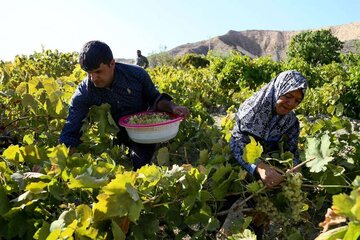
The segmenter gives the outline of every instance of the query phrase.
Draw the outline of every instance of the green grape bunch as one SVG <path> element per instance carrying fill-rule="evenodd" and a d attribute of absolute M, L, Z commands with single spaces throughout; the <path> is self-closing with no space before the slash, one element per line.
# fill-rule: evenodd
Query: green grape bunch
<path fill-rule="evenodd" d="M 288 172 L 284 174 L 284 181 L 280 188 L 268 191 L 263 194 L 258 195 L 256 198 L 257 202 L 256 206 L 256 210 L 265 214 L 273 221 L 285 227 L 292 223 L 299 223 L 302 219 L 301 214 L 304 210 L 304 206 L 306 198 L 305 193 L 301 190 L 302 182 L 303 182 L 301 173 Z"/>
<path fill-rule="evenodd" d="M 299 222 L 301 220 L 301 216 L 300 215 L 304 206 L 305 195 L 304 194 L 301 189 L 302 183 L 302 174 L 298 172 L 296 173 L 292 173 L 290 172 L 285 174 L 285 180 L 283 184 L 282 185 L 282 191 L 285 197 L 288 200 L 289 204 L 290 209 L 291 207 L 292 218 L 295 222 Z"/>
<path fill-rule="evenodd" d="M 135 115 L 130 117 L 128 123 L 131 124 L 155 124 L 167 121 L 171 119 L 171 118 L 168 114 L 164 113 L 145 113 L 147 114 L 143 114 Z"/>
<path fill-rule="evenodd" d="M 265 214 L 269 217 L 268 218 L 277 223 L 283 226 L 287 226 L 290 224 L 289 223 L 288 219 L 284 213 L 280 212 L 273 202 L 270 200 L 269 196 L 263 195 L 262 196 L 258 196 L 256 199 L 257 201 L 256 210 Z"/>

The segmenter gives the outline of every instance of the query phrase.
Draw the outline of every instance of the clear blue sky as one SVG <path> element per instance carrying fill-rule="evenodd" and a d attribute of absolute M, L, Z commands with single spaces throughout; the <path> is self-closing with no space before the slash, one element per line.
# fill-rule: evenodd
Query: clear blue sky
<path fill-rule="evenodd" d="M 40 51 L 42 45 L 46 49 L 57 49 L 62 52 L 79 51 L 85 42 L 96 39 L 101 40 L 109 44 L 116 58 L 135 58 L 137 48 L 141 49 L 144 56 L 159 51 L 165 47 L 169 50 L 179 45 L 208 39 L 212 37 L 225 34 L 230 30 L 240 31 L 253 29 L 262 30 L 303 30 L 343 24 L 360 21 L 360 0 L 220 0 L 86 0 L 0 0 L 0 19 L 1 23 L 0 34 L 0 60 L 12 60 L 16 54 L 30 54 L 36 51 Z"/>

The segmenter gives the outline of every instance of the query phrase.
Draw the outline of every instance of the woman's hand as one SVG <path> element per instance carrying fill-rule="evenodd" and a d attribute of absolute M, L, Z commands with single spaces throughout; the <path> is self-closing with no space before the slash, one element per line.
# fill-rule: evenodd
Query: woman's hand
<path fill-rule="evenodd" d="M 284 179 L 284 177 L 277 171 L 269 165 L 265 163 L 259 163 L 255 171 L 258 173 L 261 179 L 268 188 L 273 188 L 280 184 Z"/>

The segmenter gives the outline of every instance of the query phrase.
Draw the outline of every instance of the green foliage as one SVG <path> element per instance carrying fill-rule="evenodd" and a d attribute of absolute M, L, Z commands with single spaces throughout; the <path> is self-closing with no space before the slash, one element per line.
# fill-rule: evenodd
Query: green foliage
<path fill-rule="evenodd" d="M 220 82 L 220 86 L 224 93 L 228 93 L 230 98 L 234 92 L 240 91 L 245 88 L 256 89 L 263 84 L 268 82 L 279 73 L 280 68 L 279 64 L 267 58 L 250 59 L 248 56 L 242 56 L 240 53 L 233 52 L 224 62 L 217 60 L 217 66 L 211 66 L 220 72 L 216 75 Z"/>
<path fill-rule="evenodd" d="M 44 50 L 43 48 L 42 52 L 35 52 L 29 56 L 23 55 L 21 56 L 17 55 L 14 60 L 12 64 L 6 64 L 2 63 L 0 70 L 0 77 L 2 85 L 11 84 L 17 84 L 21 82 L 27 81 L 34 76 L 38 76 L 43 75 L 49 78 L 52 78 L 70 75 L 75 68 L 77 61 L 78 54 L 76 52 L 70 53 L 62 53 L 57 50 Z"/>
<path fill-rule="evenodd" d="M 360 228 L 359 223 L 360 217 L 359 213 L 360 205 L 359 188 L 358 184 L 359 178 L 359 176 L 353 183 L 353 189 L 349 195 L 344 193 L 338 194 L 333 196 L 332 201 L 331 214 L 327 215 L 329 221 L 324 223 L 327 224 L 331 221 L 335 222 L 332 224 L 337 224 L 348 221 L 346 226 L 342 226 L 332 229 L 331 231 L 320 234 L 315 240 L 330 239 L 342 239 L 355 240 L 359 238 L 360 234 Z"/>
<path fill-rule="evenodd" d="M 236 108 L 243 101 L 282 70 L 297 69 L 309 79 L 309 87 L 306 97 L 297 110 L 301 121 L 301 134 L 299 140 L 301 159 L 316 158 L 302 169 L 304 183 L 301 188 L 307 200 L 300 216 L 307 221 L 299 223 L 299 229 L 278 233 L 289 238 L 298 238 L 300 230 L 304 238 L 318 234 L 318 229 L 314 227 L 325 214 L 325 208 L 334 194 L 342 194 L 333 202 L 348 202 L 352 204 L 342 205 L 341 211 L 351 222 L 342 232 L 342 236 L 356 234 L 357 201 L 354 194 L 347 190 L 360 171 L 360 140 L 350 123 L 343 115 L 359 117 L 359 55 L 342 56 L 341 64 L 334 62 L 315 67 L 299 57 L 287 62 L 275 62 L 268 58 L 251 59 L 234 53 L 222 58 L 210 52 L 206 57 L 210 66 L 183 68 L 176 68 L 172 66 L 158 66 L 147 70 L 160 91 L 169 93 L 177 104 L 184 105 L 190 109 L 191 115 L 181 123 L 178 135 L 169 142 L 161 143 L 156 154 L 157 165 L 146 166 L 134 172 L 128 157 L 128 148 L 115 145 L 117 129 L 115 122 L 111 117 L 109 105 L 93 106 L 83 126 L 83 142 L 76 153 L 70 155 L 67 147 L 58 144 L 58 137 L 65 122 L 71 97 L 77 85 L 86 74 L 75 62 L 75 57 L 55 51 L 44 51 L 32 57 L 20 56 L 12 63 L 0 62 L 0 239 L 56 239 L 60 238 L 89 239 L 123 239 L 128 231 L 131 239 L 180 239 L 186 237 L 197 239 L 213 239 L 221 226 L 219 215 L 224 212 L 229 196 L 245 198 L 251 194 L 260 194 L 263 188 L 261 183 L 254 181 L 248 182 L 251 178 L 233 159 L 229 144 Z M 247 228 L 251 215 L 245 221 L 236 221 L 233 227 L 238 230 L 231 238 L 255 237 Z M 292 154 L 276 152 L 267 157 L 291 168 Z M 227 108 L 227 115 L 216 126 L 211 114 L 224 113 Z M 289 205 L 282 190 L 274 202 Z M 320 115 L 322 119 L 312 120 L 307 117 Z M 249 153 L 255 154 L 250 144 Z M 289 214 L 283 207 L 282 214 Z"/>
<path fill-rule="evenodd" d="M 187 68 L 191 67 L 200 68 L 208 67 L 210 62 L 207 59 L 200 55 L 189 53 L 191 54 L 186 54 L 176 60 L 176 65 Z"/>
<path fill-rule="evenodd" d="M 287 52 L 287 56 L 289 60 L 293 58 L 298 57 L 302 58 L 308 63 L 314 65 L 321 64 L 319 65 L 328 64 L 333 61 L 338 62 L 340 61 L 340 51 L 344 44 L 332 35 L 330 30 L 319 30 L 317 31 L 306 31 L 298 34 L 293 37 L 290 42 Z"/>
<path fill-rule="evenodd" d="M 165 50 L 157 53 L 153 53 L 148 56 L 149 66 L 150 67 L 152 68 L 158 66 L 174 66 L 175 64 L 175 58 L 167 52 Z"/>
<path fill-rule="evenodd" d="M 343 59 L 343 60 L 347 67 L 347 80 L 342 84 L 346 85 L 347 90 L 341 97 L 341 101 L 345 107 L 345 115 L 355 118 L 360 119 L 360 98 L 359 94 L 360 88 L 360 55 L 350 54 Z"/>

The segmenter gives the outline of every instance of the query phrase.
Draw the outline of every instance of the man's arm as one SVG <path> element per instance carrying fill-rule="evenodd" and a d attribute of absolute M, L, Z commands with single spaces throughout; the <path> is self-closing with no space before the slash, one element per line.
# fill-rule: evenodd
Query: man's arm
<path fill-rule="evenodd" d="M 156 106 L 156 110 L 163 112 L 167 112 L 171 113 L 185 117 L 185 118 L 189 116 L 189 110 L 184 106 L 178 106 L 169 100 L 163 99 L 159 101 L 158 102 Z"/>
<path fill-rule="evenodd" d="M 148 68 L 149 64 L 149 62 L 147 58 L 145 57 L 144 56 L 144 61 L 145 63 L 144 67 L 145 69 Z"/>
<path fill-rule="evenodd" d="M 89 109 L 89 105 L 86 94 L 85 86 L 80 86 L 73 95 L 69 109 L 69 114 L 66 122 L 59 138 L 59 142 L 64 144 L 69 147 L 73 148 L 77 146 L 81 143 L 80 138 L 82 134 L 80 130 L 82 126 L 82 122 L 88 113 Z"/>

